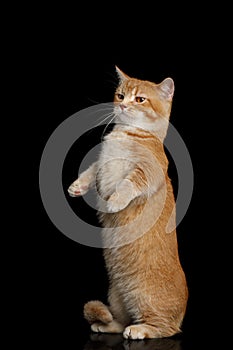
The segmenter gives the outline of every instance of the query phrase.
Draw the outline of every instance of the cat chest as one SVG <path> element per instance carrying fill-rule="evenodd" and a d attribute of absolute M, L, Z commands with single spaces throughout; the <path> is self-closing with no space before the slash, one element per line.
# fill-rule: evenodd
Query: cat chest
<path fill-rule="evenodd" d="M 99 159 L 98 163 L 99 165 L 99 169 L 97 179 L 101 190 L 105 192 L 105 191 L 110 192 L 114 186 L 115 189 L 116 184 L 120 181 L 124 179 L 132 170 L 135 166 L 134 158 L 131 152 L 118 143 L 113 142 L 113 144 L 109 143 L 105 145 L 102 150 Z"/>
<path fill-rule="evenodd" d="M 125 148 L 121 144 L 114 142 L 112 143 L 108 143 L 102 150 L 101 155 L 100 153 L 99 163 L 100 169 L 102 173 L 108 173 L 112 175 L 110 176 L 116 177 L 124 175 L 134 168 L 135 164 L 135 161 L 132 152 Z"/>

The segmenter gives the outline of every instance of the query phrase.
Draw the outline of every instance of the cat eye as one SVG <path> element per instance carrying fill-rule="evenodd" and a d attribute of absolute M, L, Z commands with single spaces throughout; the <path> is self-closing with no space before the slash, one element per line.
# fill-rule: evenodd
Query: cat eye
<path fill-rule="evenodd" d="M 141 103 L 145 101 L 146 99 L 146 98 L 138 96 L 137 97 L 136 95 L 135 100 L 137 103 Z"/>
<path fill-rule="evenodd" d="M 117 96 L 119 100 L 123 100 L 124 99 L 124 95 L 122 94 L 117 94 Z"/>

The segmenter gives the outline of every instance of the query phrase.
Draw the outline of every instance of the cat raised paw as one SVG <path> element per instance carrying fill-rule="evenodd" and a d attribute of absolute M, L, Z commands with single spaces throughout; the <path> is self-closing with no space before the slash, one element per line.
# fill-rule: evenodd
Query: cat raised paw
<path fill-rule="evenodd" d="M 126 208 L 133 198 L 134 199 L 136 196 L 136 192 L 131 181 L 127 179 L 123 179 L 116 187 L 116 191 L 112 194 L 108 200 L 107 205 L 108 212 L 117 212 Z"/>
<path fill-rule="evenodd" d="M 68 189 L 68 192 L 71 197 L 76 197 L 81 196 L 88 192 L 89 186 L 89 185 L 85 180 L 79 179 L 78 179 L 72 183 Z"/>
<path fill-rule="evenodd" d="M 127 206 L 130 202 L 129 198 L 125 195 L 120 195 L 116 192 L 114 192 L 110 197 L 108 201 L 107 202 L 107 208 L 108 212 L 112 213 L 117 212 L 118 212 L 121 210 L 122 210 L 127 207 Z"/>

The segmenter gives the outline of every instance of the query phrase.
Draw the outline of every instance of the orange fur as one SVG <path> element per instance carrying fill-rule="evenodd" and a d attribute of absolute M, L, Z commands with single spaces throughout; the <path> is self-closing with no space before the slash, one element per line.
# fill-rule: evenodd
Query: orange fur
<path fill-rule="evenodd" d="M 116 125 L 111 133 L 105 137 L 105 141 L 99 159 L 69 188 L 70 194 L 77 186 L 81 192 L 96 180 L 101 197 L 106 200 L 104 208 L 100 206 L 99 218 L 106 230 L 102 232 L 105 245 L 104 254 L 110 284 L 109 293 L 109 308 L 98 301 L 87 303 L 84 308 L 84 316 L 92 325 L 92 330 L 98 332 L 123 332 L 124 337 L 133 339 L 156 338 L 171 336 L 181 331 L 181 325 L 185 314 L 188 294 L 185 276 L 179 260 L 176 232 L 175 228 L 170 234 L 166 233 L 166 227 L 175 205 L 172 185 L 167 173 L 168 163 L 164 150 L 163 141 L 167 131 L 171 109 L 174 86 L 172 79 L 168 78 L 159 84 L 131 78 L 117 68 L 120 81 L 114 100 L 115 104 L 115 112 L 121 123 Z"/>

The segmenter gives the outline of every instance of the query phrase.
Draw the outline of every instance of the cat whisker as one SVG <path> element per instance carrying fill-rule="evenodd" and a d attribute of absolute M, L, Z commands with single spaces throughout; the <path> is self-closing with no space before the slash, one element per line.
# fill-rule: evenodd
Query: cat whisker
<path fill-rule="evenodd" d="M 113 115 L 112 119 L 111 119 L 104 129 L 102 134 L 101 137 L 101 143 L 103 140 L 104 134 L 107 128 L 117 116 L 117 114 L 112 114 L 111 117 Z"/>
<path fill-rule="evenodd" d="M 93 126 L 93 128 L 95 128 L 103 124 L 104 124 L 105 120 L 106 121 L 113 116 L 113 112 L 108 112 L 110 113 L 107 113 L 101 116 L 101 118 L 105 118 L 100 121 L 100 122 Z M 104 133 L 107 127 L 111 122 L 111 119 L 110 122 L 109 122 L 104 130 Z M 89 130 L 88 134 L 92 131 L 92 130 L 93 129 Z M 102 133 L 101 140 L 103 135 Z M 113 117 L 112 120 L 114 119 Z M 98 119 L 100 119 L 99 117 Z"/>
<path fill-rule="evenodd" d="M 108 106 L 101 108 L 99 108 L 99 109 L 92 112 L 93 113 L 95 114 L 101 112 L 108 112 L 104 114 L 104 116 L 107 115 L 109 112 L 109 114 L 112 113 L 113 109 L 112 105 L 110 106 L 108 108 Z M 99 121 L 103 116 L 102 114 L 101 117 L 100 115 L 97 119 L 96 117 L 96 121 Z"/>
<path fill-rule="evenodd" d="M 116 77 L 113 73 L 109 72 L 106 73 L 110 76 L 110 78 L 113 80 L 108 80 L 110 79 L 106 80 L 111 83 L 114 87 L 118 87 L 119 83 Z"/>
<path fill-rule="evenodd" d="M 111 113 L 113 111 L 113 107 L 104 107 L 106 108 L 102 108 L 98 109 L 98 112 L 106 112 Z M 101 115 L 98 119 L 97 117 L 97 121 L 102 117 Z"/>
<path fill-rule="evenodd" d="M 110 104 L 108 108 L 108 106 L 98 109 L 98 112 L 108 112 L 106 113 L 105 114 L 100 116 L 100 117 L 96 119 L 97 123 L 100 119 L 102 121 L 100 122 L 101 124 L 104 120 L 105 122 L 105 116 L 109 116 L 107 115 L 112 116 L 110 115 L 114 112 L 112 104 Z M 95 125 L 97 126 L 100 124 Z M 102 119 L 103 117 L 104 119 Z"/>
<path fill-rule="evenodd" d="M 107 103 L 100 103 L 101 107 L 104 107 L 109 108 L 113 106 L 113 103 L 111 102 Z"/>
<path fill-rule="evenodd" d="M 117 84 L 119 83 L 108 79 L 106 80 L 108 83 L 112 83 L 110 84 L 115 88 L 117 88 L 119 84 Z"/>
<path fill-rule="evenodd" d="M 99 123 L 98 123 L 93 127 L 97 127 L 102 124 L 110 118 L 112 117 L 113 113 L 111 112 L 112 113 L 108 113 L 100 117 L 105 119 L 101 119 Z"/>
<path fill-rule="evenodd" d="M 87 98 L 86 96 L 87 100 L 95 104 L 100 104 L 101 102 L 102 101 L 98 101 L 94 100 L 91 98 L 87 96 Z"/>

